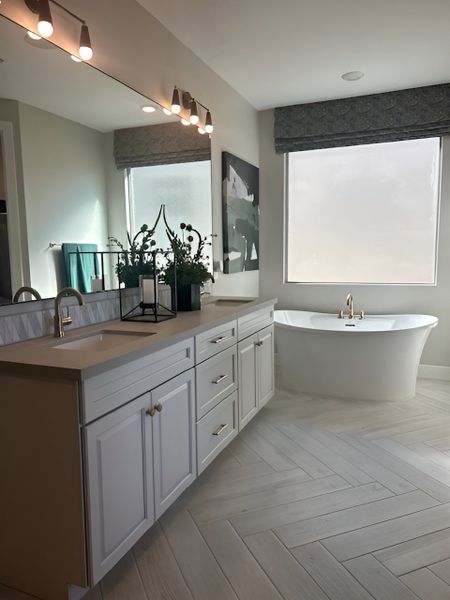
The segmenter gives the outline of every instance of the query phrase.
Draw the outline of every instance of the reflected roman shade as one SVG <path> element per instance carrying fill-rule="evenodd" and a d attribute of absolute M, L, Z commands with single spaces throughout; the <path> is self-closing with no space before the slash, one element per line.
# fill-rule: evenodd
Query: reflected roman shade
<path fill-rule="evenodd" d="M 200 135 L 196 127 L 182 126 L 178 121 L 169 123 L 122 129 L 114 131 L 114 158 L 118 169 L 209 160 L 211 159 L 210 140 L 208 135 Z"/>
<path fill-rule="evenodd" d="M 276 152 L 281 153 L 343 146 L 378 143 L 439 136 L 450 134 L 450 83 L 398 91 L 276 108 L 274 112 L 274 135 Z"/>

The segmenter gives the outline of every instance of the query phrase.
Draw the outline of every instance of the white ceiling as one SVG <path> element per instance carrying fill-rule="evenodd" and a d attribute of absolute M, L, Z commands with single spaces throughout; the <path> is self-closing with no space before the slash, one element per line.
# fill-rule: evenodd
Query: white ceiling
<path fill-rule="evenodd" d="M 0 17 L 0 57 L 4 62 L 0 62 L 0 98 L 17 100 L 77 122 L 102 132 L 107 132 L 119 128 L 167 122 L 177 118 L 165 116 L 158 107 L 155 113 L 147 114 L 141 110 L 141 106 L 152 104 L 148 99 L 86 64 L 75 63 L 70 59 L 69 55 L 44 41 L 38 42 L 44 49 L 28 43 L 25 32 L 22 28 Z"/>
<path fill-rule="evenodd" d="M 282 105 L 378 92 L 450 81 L 450 0 L 191 0 L 187 3 L 180 0 L 137 0 L 176 36 L 253 105 L 259 109 Z M 340 75 L 351 70 L 365 71 L 365 76 L 361 81 L 347 82 L 341 80 Z"/>

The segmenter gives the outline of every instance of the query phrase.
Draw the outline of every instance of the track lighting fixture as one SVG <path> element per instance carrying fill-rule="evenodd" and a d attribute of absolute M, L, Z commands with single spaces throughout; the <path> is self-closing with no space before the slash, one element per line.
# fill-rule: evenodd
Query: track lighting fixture
<path fill-rule="evenodd" d="M 91 43 L 90 38 L 88 26 L 84 22 L 81 27 L 80 40 L 79 54 L 81 58 L 86 61 L 90 60 L 93 56 L 93 52 Z"/>
<path fill-rule="evenodd" d="M 162 109 L 165 115 L 169 116 L 173 114 L 172 111 L 164 107 L 162 108 L 164 109 Z"/>
<path fill-rule="evenodd" d="M 198 128 L 198 133 L 202 135 L 206 134 L 206 130 L 201 127 Z"/>
<path fill-rule="evenodd" d="M 28 37 L 33 40 L 36 41 L 43 39 L 40 36 L 33 32 L 28 30 L 27 33 Z"/>
<path fill-rule="evenodd" d="M 214 128 L 212 122 L 211 112 L 208 110 L 206 114 L 205 125 L 205 131 L 209 134 L 211 134 L 212 133 Z"/>
<path fill-rule="evenodd" d="M 191 123 L 190 120 L 188 120 L 184 118 L 183 119 L 182 117 L 181 122 L 184 126 L 188 126 L 192 124 Z"/>
<path fill-rule="evenodd" d="M 39 0 L 38 13 L 38 20 L 37 29 L 39 33 L 42 37 L 47 38 L 52 35 L 54 30 L 52 17 L 49 2 L 49 0 Z"/>
<path fill-rule="evenodd" d="M 25 3 L 29 10 L 38 16 L 37 30 L 38 34 L 28 31 L 27 33 L 31 39 L 36 40 L 50 37 L 54 32 L 53 20 L 50 7 L 50 3 L 62 11 L 81 24 L 80 40 L 79 47 L 79 57 L 72 54 L 73 60 L 78 61 L 82 60 L 87 61 L 91 59 L 93 55 L 93 51 L 88 27 L 84 20 L 55 0 L 24 0 Z"/>
<path fill-rule="evenodd" d="M 179 114 L 181 110 L 180 97 L 179 91 L 176 86 L 174 88 L 172 97 L 171 108 L 171 112 L 175 114 Z"/>
<path fill-rule="evenodd" d="M 80 63 L 83 62 L 82 59 L 77 56 L 72 54 L 73 55 L 70 55 L 71 60 L 76 63 Z"/>
<path fill-rule="evenodd" d="M 194 125 L 198 125 L 199 119 L 197 105 L 196 100 L 192 99 L 190 107 L 190 123 Z"/>

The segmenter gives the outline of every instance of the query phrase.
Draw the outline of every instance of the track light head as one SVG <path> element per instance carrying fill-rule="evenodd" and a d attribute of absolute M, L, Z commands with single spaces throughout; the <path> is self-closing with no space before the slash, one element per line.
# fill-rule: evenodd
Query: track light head
<path fill-rule="evenodd" d="M 179 90 L 175 87 L 174 88 L 172 97 L 171 108 L 172 113 L 176 114 L 180 113 L 181 109 L 180 98 Z"/>
<path fill-rule="evenodd" d="M 82 59 L 86 61 L 90 60 L 93 56 L 93 52 L 91 43 L 90 38 L 88 26 L 84 22 L 81 28 L 80 41 L 79 54 Z"/>
<path fill-rule="evenodd" d="M 212 122 L 211 112 L 208 110 L 206 115 L 205 124 L 205 131 L 209 134 L 211 134 L 212 133 L 214 128 Z"/>
<path fill-rule="evenodd" d="M 199 121 L 198 110 L 196 101 L 193 98 L 190 105 L 190 123 L 194 125 L 197 125 Z"/>
<path fill-rule="evenodd" d="M 52 17 L 49 2 L 49 0 L 39 0 L 38 9 L 38 19 L 37 30 L 42 37 L 47 38 L 52 35 L 54 30 Z"/>

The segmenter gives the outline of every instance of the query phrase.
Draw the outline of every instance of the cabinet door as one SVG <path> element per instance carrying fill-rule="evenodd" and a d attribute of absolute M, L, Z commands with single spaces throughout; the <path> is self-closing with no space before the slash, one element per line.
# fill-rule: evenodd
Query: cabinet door
<path fill-rule="evenodd" d="M 275 390 L 274 363 L 274 327 L 273 325 L 261 330 L 258 334 L 257 356 L 258 402 L 259 408 L 261 408 L 273 397 Z"/>
<path fill-rule="evenodd" d="M 88 483 L 88 496 L 92 583 L 97 583 L 131 547 L 154 522 L 153 485 L 152 420 L 146 413 L 151 404 L 150 394 L 146 394 L 96 421 L 85 428 L 87 457 L 86 464 Z"/>
<path fill-rule="evenodd" d="M 156 389 L 152 393 L 152 405 L 156 410 L 152 419 L 154 451 L 154 471 L 155 505 L 156 518 L 158 518 L 191 483 L 196 477 L 195 411 L 194 380 L 194 370 L 192 369 Z"/>
<path fill-rule="evenodd" d="M 238 367 L 239 389 L 239 429 L 241 429 L 251 420 L 258 410 L 257 377 L 257 348 L 256 343 L 258 340 L 256 333 L 238 344 Z"/>

